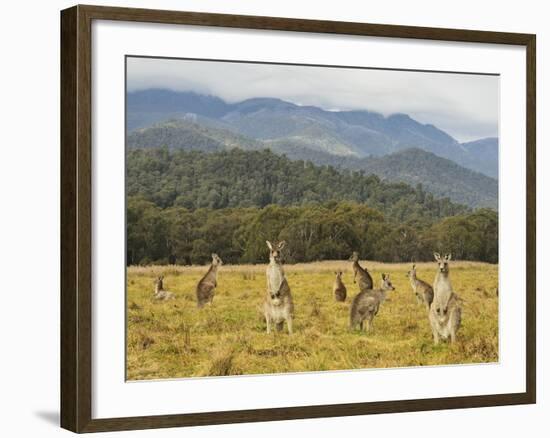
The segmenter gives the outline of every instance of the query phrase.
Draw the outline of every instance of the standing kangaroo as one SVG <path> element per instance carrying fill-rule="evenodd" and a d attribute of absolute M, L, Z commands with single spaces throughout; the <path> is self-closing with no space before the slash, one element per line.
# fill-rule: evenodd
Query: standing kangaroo
<path fill-rule="evenodd" d="M 202 278 L 197 285 L 196 289 L 197 303 L 198 307 L 201 308 L 207 303 L 212 304 L 217 284 L 217 275 L 218 269 L 222 264 L 222 260 L 217 254 L 213 253 L 212 256 L 212 262 L 208 271 Z"/>
<path fill-rule="evenodd" d="M 349 260 L 353 262 L 352 266 L 354 273 L 354 283 L 358 283 L 360 291 L 369 290 L 373 289 L 373 280 L 366 268 L 361 267 L 359 264 L 359 255 L 355 250 Z M 357 276 L 360 277 L 357 282 Z"/>
<path fill-rule="evenodd" d="M 364 331 L 364 321 L 367 320 L 367 331 L 370 331 L 373 325 L 373 319 L 378 313 L 380 306 L 386 299 L 386 292 L 395 290 L 390 280 L 389 274 L 382 274 L 382 280 L 380 289 L 362 290 L 353 300 L 350 309 L 350 330 L 352 330 L 358 325 L 360 326 L 360 330 Z"/>
<path fill-rule="evenodd" d="M 286 279 L 281 261 L 281 251 L 285 245 L 285 240 L 278 243 L 273 243 L 265 241 L 270 251 L 270 260 L 266 272 L 267 285 L 266 296 L 264 303 L 264 313 L 266 321 L 267 333 L 271 333 L 271 324 L 274 323 L 277 331 L 281 331 L 284 326 L 284 322 L 286 321 L 289 334 L 293 332 L 292 327 L 294 308 L 293 301 L 290 288 Z"/>
<path fill-rule="evenodd" d="M 434 253 L 434 257 L 438 265 L 438 270 L 436 274 L 433 287 L 434 293 L 433 301 L 430 307 L 429 318 L 435 344 L 439 344 L 440 338 L 446 339 L 450 337 L 451 342 L 456 342 L 456 334 L 461 324 L 461 317 L 462 311 L 458 297 L 453 291 L 449 275 L 449 263 L 452 254 L 448 254 L 442 259 L 439 253 Z"/>
<path fill-rule="evenodd" d="M 175 299 L 175 295 L 171 292 L 164 290 L 163 282 L 164 276 L 159 276 L 155 281 L 155 289 L 153 297 L 153 299 L 160 301 L 166 301 L 170 300 Z"/>
<path fill-rule="evenodd" d="M 434 294 L 433 288 L 426 282 L 418 278 L 416 272 L 416 266 L 414 263 L 411 270 L 407 272 L 407 277 L 409 278 L 411 286 L 416 297 L 418 303 L 421 304 L 423 303 L 429 312 L 431 303 L 433 302 Z"/>
<path fill-rule="evenodd" d="M 347 294 L 347 290 L 342 280 L 343 271 L 337 271 L 335 272 L 336 276 L 335 281 L 333 285 L 333 293 L 336 301 L 341 302 L 345 302 Z"/>

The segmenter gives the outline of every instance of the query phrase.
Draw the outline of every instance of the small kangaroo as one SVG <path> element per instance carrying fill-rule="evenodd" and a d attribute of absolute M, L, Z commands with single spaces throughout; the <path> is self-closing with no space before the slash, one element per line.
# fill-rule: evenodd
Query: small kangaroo
<path fill-rule="evenodd" d="M 213 253 L 212 256 L 212 262 L 208 271 L 202 278 L 197 285 L 196 289 L 197 303 L 198 307 L 201 308 L 207 303 L 210 303 L 212 305 L 216 287 L 217 285 L 217 277 L 218 269 L 222 264 L 222 260 L 217 254 Z"/>
<path fill-rule="evenodd" d="M 155 281 L 155 290 L 153 295 L 153 299 L 160 301 L 166 301 L 170 300 L 175 299 L 175 297 L 174 293 L 164 290 L 163 282 L 164 276 L 159 276 Z"/>
<path fill-rule="evenodd" d="M 271 333 L 271 324 L 274 323 L 277 331 L 281 331 L 284 326 L 284 322 L 286 321 L 289 335 L 293 332 L 292 326 L 294 310 L 293 301 L 290 288 L 284 273 L 281 256 L 281 251 L 287 242 L 283 241 L 278 243 L 265 241 L 270 251 L 269 257 L 270 261 L 266 271 L 267 286 L 264 304 L 264 313 L 266 321 L 267 333 Z"/>
<path fill-rule="evenodd" d="M 349 260 L 353 262 L 352 266 L 354 273 L 354 283 L 358 283 L 360 291 L 369 290 L 373 289 L 373 280 L 366 268 L 361 267 L 359 264 L 359 255 L 357 251 L 354 251 L 351 256 Z M 357 276 L 359 276 L 358 282 L 357 280 Z"/>
<path fill-rule="evenodd" d="M 342 280 L 343 271 L 337 271 L 335 272 L 336 276 L 333 286 L 333 293 L 336 301 L 341 302 L 345 302 L 347 295 L 347 290 Z"/>
<path fill-rule="evenodd" d="M 380 306 L 386 299 L 386 292 L 395 290 L 391 282 L 389 274 L 382 274 L 381 288 L 379 289 L 362 290 L 353 300 L 350 309 L 350 330 L 354 330 L 357 325 L 361 326 L 359 330 L 364 331 L 364 321 L 367 320 L 367 331 L 371 330 L 373 326 L 373 319 L 378 313 Z"/>
<path fill-rule="evenodd" d="M 411 270 L 407 272 L 407 277 L 409 278 L 411 286 L 419 304 L 424 304 L 429 312 L 431 303 L 433 302 L 434 294 L 433 288 L 426 282 L 418 278 L 416 272 L 416 266 L 414 263 Z"/>
<path fill-rule="evenodd" d="M 439 253 L 434 253 L 434 257 L 438 265 L 438 270 L 436 274 L 433 287 L 434 293 L 433 301 L 430 307 L 429 316 L 434 342 L 437 346 L 441 338 L 446 339 L 450 338 L 451 343 L 456 342 L 456 334 L 461 324 L 461 320 L 462 310 L 459 302 L 459 298 L 453 291 L 449 275 L 449 263 L 452 254 L 448 254 L 442 259 Z"/>

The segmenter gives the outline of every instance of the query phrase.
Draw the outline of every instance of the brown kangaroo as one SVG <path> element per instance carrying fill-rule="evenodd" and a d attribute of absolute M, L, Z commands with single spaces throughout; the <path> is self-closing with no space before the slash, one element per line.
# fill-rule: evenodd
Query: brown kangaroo
<path fill-rule="evenodd" d="M 217 254 L 213 253 L 212 256 L 212 262 L 208 271 L 199 282 L 196 288 L 197 304 L 199 308 L 203 307 L 207 303 L 212 304 L 217 284 L 217 275 L 218 267 L 222 265 L 222 260 Z"/>
<path fill-rule="evenodd" d="M 380 289 L 368 290 L 364 290 L 354 297 L 350 307 L 350 330 L 353 330 L 358 324 L 362 332 L 365 328 L 364 325 L 364 321 L 367 321 L 367 331 L 370 331 L 373 325 L 373 319 L 378 313 L 380 306 L 386 299 L 386 292 L 395 290 L 390 280 L 389 274 L 382 274 L 382 280 Z"/>
<path fill-rule="evenodd" d="M 373 289 L 373 280 L 366 268 L 361 267 L 359 264 L 359 255 L 357 251 L 354 251 L 351 256 L 349 260 L 353 262 L 352 266 L 354 273 L 354 283 L 358 283 L 360 291 L 368 290 Z M 357 276 L 359 278 L 357 281 Z"/>
<path fill-rule="evenodd" d="M 333 293 L 336 301 L 341 302 L 345 302 L 347 294 L 347 290 L 342 280 L 343 271 L 337 271 L 335 272 L 336 276 L 333 286 Z"/>
<path fill-rule="evenodd" d="M 160 301 L 166 301 L 170 300 L 175 299 L 175 295 L 171 292 L 164 290 L 163 282 L 164 276 L 159 276 L 155 281 L 155 289 L 153 297 L 153 299 Z"/>
<path fill-rule="evenodd" d="M 426 306 L 427 310 L 429 310 L 430 306 L 433 301 L 434 295 L 433 287 L 426 282 L 418 278 L 416 272 L 416 266 L 414 263 L 411 270 L 407 272 L 407 277 L 409 278 L 411 286 L 416 297 L 418 303 Z"/>
<path fill-rule="evenodd" d="M 277 331 L 281 331 L 284 326 L 284 322 L 286 321 L 289 334 L 293 332 L 292 326 L 294 313 L 294 306 L 290 288 L 284 273 L 282 262 L 281 251 L 285 245 L 284 241 L 278 243 L 265 241 L 270 251 L 270 261 L 266 271 L 267 286 L 266 297 L 264 303 L 264 312 L 266 323 L 267 333 L 271 333 L 271 326 L 273 322 Z"/>
<path fill-rule="evenodd" d="M 450 338 L 451 343 L 455 343 L 457 331 L 460 327 L 462 318 L 462 310 L 459 297 L 454 292 L 450 281 L 449 264 L 451 257 L 451 253 L 442 258 L 439 253 L 434 253 L 434 257 L 438 265 L 433 287 L 434 293 L 434 298 L 430 308 L 429 319 L 431 325 L 434 343 L 438 344 L 441 338 L 446 339 Z"/>

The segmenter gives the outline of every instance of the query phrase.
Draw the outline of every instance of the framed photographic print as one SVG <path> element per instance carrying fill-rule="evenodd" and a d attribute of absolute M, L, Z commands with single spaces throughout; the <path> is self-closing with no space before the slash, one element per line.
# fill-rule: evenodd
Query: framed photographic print
<path fill-rule="evenodd" d="M 61 267 L 61 426 L 76 433 L 534 403 L 536 399 L 535 306 L 535 35 L 525 34 L 88 6 L 76 6 L 61 12 Z"/>

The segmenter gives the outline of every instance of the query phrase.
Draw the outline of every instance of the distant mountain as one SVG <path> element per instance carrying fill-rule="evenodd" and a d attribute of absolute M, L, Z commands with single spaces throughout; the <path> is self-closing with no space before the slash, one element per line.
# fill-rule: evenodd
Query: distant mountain
<path fill-rule="evenodd" d="M 385 180 L 392 182 L 404 182 L 414 187 L 420 183 L 429 192 L 439 197 L 448 197 L 454 202 L 474 207 L 497 207 L 498 193 L 498 184 L 496 180 L 474 171 L 462 167 L 451 161 L 419 149 L 408 149 L 380 157 L 369 157 L 361 158 L 351 155 L 338 155 L 329 153 L 323 150 L 312 150 L 307 142 L 302 143 L 300 139 L 262 140 L 252 139 L 225 129 L 199 124 L 187 117 L 187 119 L 170 121 L 153 125 L 152 127 L 139 129 L 129 134 L 127 144 L 130 149 L 141 149 L 156 148 L 165 146 L 172 150 L 215 152 L 234 149 L 253 150 L 269 149 L 279 155 L 284 155 L 294 161 L 298 160 L 309 161 L 317 165 L 326 165 L 341 169 L 362 170 L 366 174 L 375 174 Z"/>
<path fill-rule="evenodd" d="M 368 174 L 375 174 L 385 180 L 406 182 L 414 187 L 419 184 L 427 191 L 439 197 L 448 197 L 455 202 L 471 206 L 497 209 L 498 199 L 498 180 L 465 168 L 449 160 L 439 157 L 432 153 L 417 149 L 408 149 L 377 158 L 364 159 L 357 166 Z"/>
<path fill-rule="evenodd" d="M 192 92 L 179 92 L 161 89 L 150 89 L 127 93 L 127 133 L 170 119 L 192 119 L 203 125 L 226 130 L 258 140 L 269 142 L 275 148 L 280 147 L 288 150 L 292 145 L 315 152 L 323 152 L 344 157 L 358 157 L 381 156 L 411 148 L 418 148 L 451 160 L 468 168 L 498 179 L 498 139 L 490 138 L 462 144 L 443 131 L 430 124 L 422 124 L 405 114 L 396 114 L 386 117 L 378 113 L 369 111 L 329 111 L 313 106 L 302 106 L 274 98 L 255 98 L 236 103 L 230 104 L 217 97 L 203 95 Z"/>
<path fill-rule="evenodd" d="M 154 124 L 153 126 L 136 130 L 130 133 L 127 138 L 127 144 L 129 148 L 153 148 L 166 146 L 170 149 L 187 150 L 198 150 L 208 152 L 218 151 L 235 148 L 256 150 L 265 148 L 259 142 L 227 130 L 209 127 L 195 122 L 195 118 L 188 116 L 179 120 L 170 120 L 166 122 Z"/>
<path fill-rule="evenodd" d="M 206 96 L 195 93 L 187 92 L 182 93 L 163 89 L 147 89 L 128 93 L 126 102 L 127 108 L 127 130 L 130 132 L 136 129 L 146 127 L 158 122 L 182 117 L 189 113 L 196 114 L 215 119 L 224 115 L 230 106 L 220 99 L 212 96 Z"/>
<path fill-rule="evenodd" d="M 498 179 L 498 149 L 499 147 L 498 138 L 486 138 L 466 143 L 462 143 L 461 146 L 467 153 L 461 155 L 456 161 L 460 164 L 471 169 L 487 174 L 487 175 Z"/>

